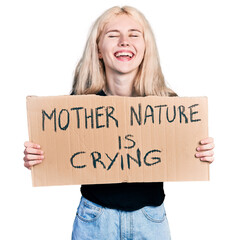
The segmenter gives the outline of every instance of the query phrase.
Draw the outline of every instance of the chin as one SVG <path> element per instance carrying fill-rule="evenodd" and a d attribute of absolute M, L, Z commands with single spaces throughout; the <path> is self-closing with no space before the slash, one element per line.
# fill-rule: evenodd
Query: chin
<path fill-rule="evenodd" d="M 123 74 L 128 74 L 136 71 L 137 72 L 138 71 L 138 67 L 134 68 L 123 68 L 117 69 L 117 72 Z"/>

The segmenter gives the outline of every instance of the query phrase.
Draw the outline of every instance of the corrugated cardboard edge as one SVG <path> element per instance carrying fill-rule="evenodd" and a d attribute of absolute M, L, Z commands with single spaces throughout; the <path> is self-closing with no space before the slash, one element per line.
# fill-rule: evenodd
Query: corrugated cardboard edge
<path fill-rule="evenodd" d="M 209 113 L 208 115 L 209 111 L 209 106 L 208 97 L 206 96 L 204 97 L 206 101 L 207 111 L 207 135 L 209 138 Z M 210 169 L 209 165 L 211 164 L 208 164 L 208 177 L 207 181 L 210 181 Z"/>
<path fill-rule="evenodd" d="M 208 98 L 207 96 L 203 96 L 200 98 L 204 99 L 205 103 L 205 106 L 207 106 L 207 120 L 206 118 L 207 122 L 206 135 L 206 137 L 209 137 L 209 127 L 208 114 L 209 116 L 208 111 L 209 113 L 208 108 L 209 108 L 208 103 Z M 207 164 L 207 179 L 205 180 L 198 180 L 201 181 L 210 181 L 210 169 L 209 164 L 208 162 L 204 162 L 202 163 Z M 198 145 L 200 143 L 199 141 Z"/>
<path fill-rule="evenodd" d="M 27 96 L 26 99 L 27 116 L 27 120 L 28 124 L 27 123 L 28 127 L 28 131 L 29 141 L 32 141 L 32 136 L 30 124 L 30 116 L 29 111 L 30 113 L 29 108 L 29 99 L 33 97 L 36 97 L 34 96 Z M 34 172 L 33 174 L 34 170 L 34 168 L 32 165 L 31 170 L 32 185 L 33 187 L 35 186 L 34 177 L 33 178 Z"/>

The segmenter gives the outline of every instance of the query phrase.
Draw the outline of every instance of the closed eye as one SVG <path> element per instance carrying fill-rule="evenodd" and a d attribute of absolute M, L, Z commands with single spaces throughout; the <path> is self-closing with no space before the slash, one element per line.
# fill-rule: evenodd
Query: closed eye
<path fill-rule="evenodd" d="M 110 35 L 107 37 L 112 38 L 118 37 L 120 36 L 114 35 Z"/>

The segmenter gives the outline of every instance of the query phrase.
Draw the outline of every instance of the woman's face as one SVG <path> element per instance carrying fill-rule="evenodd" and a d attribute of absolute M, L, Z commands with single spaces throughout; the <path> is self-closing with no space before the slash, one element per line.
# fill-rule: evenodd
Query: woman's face
<path fill-rule="evenodd" d="M 133 72 L 137 73 L 139 66 L 143 60 L 145 49 L 145 45 L 142 26 L 136 21 L 133 18 L 126 15 L 121 15 L 111 19 L 111 21 L 105 25 L 104 29 L 100 37 L 100 40 L 98 45 L 99 51 L 99 58 L 103 60 L 105 66 L 106 72 L 110 71 L 108 72 L 119 74 L 125 74 Z"/>

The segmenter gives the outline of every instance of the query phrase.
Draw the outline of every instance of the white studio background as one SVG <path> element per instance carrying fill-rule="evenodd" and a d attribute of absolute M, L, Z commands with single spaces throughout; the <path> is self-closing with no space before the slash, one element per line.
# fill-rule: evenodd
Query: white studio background
<path fill-rule="evenodd" d="M 238 166 L 236 153 L 237 121 L 237 109 L 236 100 L 238 73 L 237 69 L 238 59 L 238 36 L 237 32 L 238 10 L 235 0 L 202 0 L 138 1 L 94 0 L 81 1 L 43 0 L 39 1 L 21 0 L 0 0 L 0 69 L 1 91 L 1 165 L 0 180 L 1 184 L 0 213 L 1 223 L 0 239 L 23 239 L 27 240 L 50 239 L 70 239 L 73 221 L 80 198 L 80 186 L 40 187 L 35 189 L 31 185 L 31 173 L 23 167 L 23 143 L 28 139 L 26 111 L 26 95 L 44 96 L 69 94 L 71 87 L 74 69 L 83 51 L 89 30 L 93 22 L 104 10 L 116 5 L 131 5 L 142 11 L 152 25 L 157 41 L 163 71 L 167 82 L 180 96 L 209 96 L 209 135 L 215 138 L 215 161 L 211 166 L 211 182 L 187 182 L 165 183 L 166 198 L 165 203 L 173 240 L 185 240 L 238 239 L 237 224 L 237 209 L 238 196 L 236 192 L 238 180 L 237 173 Z"/>

